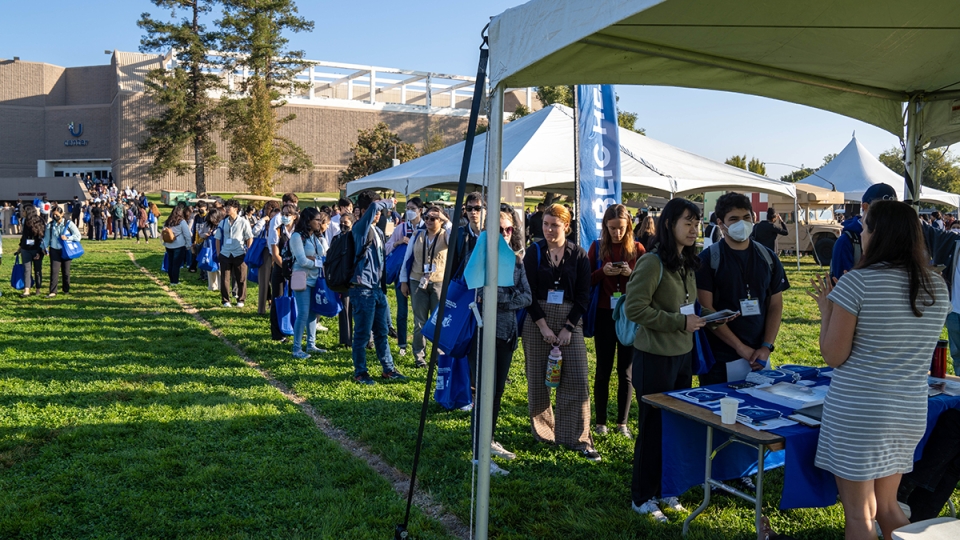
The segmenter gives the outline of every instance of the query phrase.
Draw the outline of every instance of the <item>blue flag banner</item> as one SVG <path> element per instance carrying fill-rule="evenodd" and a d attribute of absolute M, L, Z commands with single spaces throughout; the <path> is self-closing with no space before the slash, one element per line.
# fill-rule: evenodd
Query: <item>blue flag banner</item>
<path fill-rule="evenodd" d="M 579 213 L 579 244 L 586 250 L 601 235 L 602 219 L 607 208 L 622 201 L 621 191 L 620 152 L 615 92 L 613 85 L 579 85 L 578 90 L 580 174 Z"/>

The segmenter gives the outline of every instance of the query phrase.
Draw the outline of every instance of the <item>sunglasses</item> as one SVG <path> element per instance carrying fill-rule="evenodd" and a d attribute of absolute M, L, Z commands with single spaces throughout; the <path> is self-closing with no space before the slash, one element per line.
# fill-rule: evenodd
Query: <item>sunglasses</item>
<path fill-rule="evenodd" d="M 483 207 L 481 206 L 465 206 L 465 211 L 468 212 L 478 212 L 482 211 Z"/>
<path fill-rule="evenodd" d="M 438 221 L 441 219 L 440 217 L 431 215 L 424 218 L 425 221 Z"/>
<path fill-rule="evenodd" d="M 515 229 L 511 226 L 505 227 L 507 228 L 501 227 L 500 229 L 500 233 L 506 235 L 512 235 L 514 230 Z"/>

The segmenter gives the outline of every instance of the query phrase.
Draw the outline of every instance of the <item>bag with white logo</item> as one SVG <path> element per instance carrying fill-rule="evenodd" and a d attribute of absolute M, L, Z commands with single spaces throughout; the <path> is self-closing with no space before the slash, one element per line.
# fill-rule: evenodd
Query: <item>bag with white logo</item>
<path fill-rule="evenodd" d="M 475 302 L 476 291 L 467 288 L 465 281 L 461 280 L 452 280 L 447 290 L 446 303 L 443 319 L 441 323 L 441 334 L 437 344 L 439 349 L 449 356 L 460 357 L 466 356 L 470 343 L 477 328 L 477 322 L 470 307 L 471 303 Z M 439 306 L 423 326 L 422 335 L 428 340 L 433 341 L 436 326 Z"/>

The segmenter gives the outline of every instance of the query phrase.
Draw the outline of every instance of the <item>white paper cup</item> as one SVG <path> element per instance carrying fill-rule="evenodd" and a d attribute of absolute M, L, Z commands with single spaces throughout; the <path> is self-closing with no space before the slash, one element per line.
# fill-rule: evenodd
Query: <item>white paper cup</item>
<path fill-rule="evenodd" d="M 736 424 L 737 416 L 739 401 L 737 399 L 729 397 L 725 397 L 719 400 L 721 409 L 721 422 L 724 424 Z"/>

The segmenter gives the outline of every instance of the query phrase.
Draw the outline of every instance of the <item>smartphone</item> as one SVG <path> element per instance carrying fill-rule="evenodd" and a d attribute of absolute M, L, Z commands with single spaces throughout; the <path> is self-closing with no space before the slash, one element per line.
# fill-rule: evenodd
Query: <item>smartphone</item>
<path fill-rule="evenodd" d="M 612 265 L 614 267 L 624 267 L 628 265 L 626 264 L 628 263 L 620 261 L 622 262 L 613 262 Z"/>

